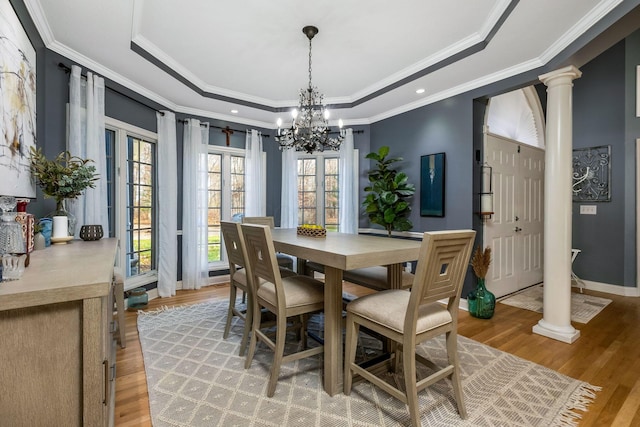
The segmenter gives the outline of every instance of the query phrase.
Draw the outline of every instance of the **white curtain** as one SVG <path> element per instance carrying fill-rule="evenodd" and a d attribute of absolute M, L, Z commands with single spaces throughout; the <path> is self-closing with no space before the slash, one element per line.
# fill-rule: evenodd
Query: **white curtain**
<path fill-rule="evenodd" d="M 177 166 L 176 122 L 174 113 L 167 111 L 157 112 L 158 143 L 157 141 L 158 210 L 158 294 L 162 297 L 167 297 L 175 295 L 177 278 Z"/>
<path fill-rule="evenodd" d="M 295 228 L 298 224 L 298 194 L 297 183 L 298 179 L 297 164 L 297 152 L 293 149 L 284 149 L 282 152 L 282 181 L 281 204 L 281 221 L 280 226 L 283 228 Z"/>
<path fill-rule="evenodd" d="M 182 289 L 199 289 L 208 282 L 208 223 L 207 212 L 208 208 L 207 187 L 208 178 L 207 169 L 207 148 L 209 137 L 209 128 L 208 124 L 201 125 L 200 121 L 195 119 L 189 119 L 184 127 L 183 150 L 183 200 L 182 209 L 183 213 L 182 228 Z"/>
<path fill-rule="evenodd" d="M 339 231 L 343 233 L 357 234 L 358 230 L 358 197 L 357 188 L 354 176 L 354 170 L 356 169 L 353 133 L 352 129 L 341 130 L 341 134 L 345 137 L 340 147 L 339 154 L 340 155 L 339 164 Z"/>
<path fill-rule="evenodd" d="M 263 151 L 262 134 L 255 130 L 251 130 L 251 132 L 247 132 L 246 139 L 245 162 L 245 216 L 266 216 L 266 201 L 264 176 L 262 155 Z"/>
<path fill-rule="evenodd" d="M 76 225 L 75 236 L 78 237 L 80 226 L 87 224 L 98 224 L 102 226 L 105 235 L 109 236 L 108 208 L 105 141 L 104 94 L 105 87 L 103 78 L 88 72 L 86 81 L 82 79 L 81 68 L 73 64 L 70 77 L 69 127 L 67 148 L 71 155 L 92 160 L 99 178 L 95 183 L 95 188 L 87 188 L 81 196 L 67 206 L 68 210 L 76 217 Z"/>

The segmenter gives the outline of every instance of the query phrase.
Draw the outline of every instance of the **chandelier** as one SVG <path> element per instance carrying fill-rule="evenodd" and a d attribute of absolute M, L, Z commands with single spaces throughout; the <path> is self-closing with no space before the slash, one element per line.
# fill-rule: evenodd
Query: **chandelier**
<path fill-rule="evenodd" d="M 302 30 L 309 40 L 309 80 L 308 87 L 300 90 L 299 107 L 293 110 L 291 126 L 281 130 L 282 120 L 278 119 L 278 131 L 275 139 L 279 144 L 281 150 L 295 148 L 296 151 L 303 151 L 310 153 L 327 149 L 338 150 L 344 138 L 341 134 L 334 138 L 330 137 L 330 128 L 328 124 L 329 112 L 323 104 L 323 96 L 312 84 L 312 40 L 319 30 L 314 26 L 305 26 Z M 338 126 L 342 127 L 341 119 Z"/>

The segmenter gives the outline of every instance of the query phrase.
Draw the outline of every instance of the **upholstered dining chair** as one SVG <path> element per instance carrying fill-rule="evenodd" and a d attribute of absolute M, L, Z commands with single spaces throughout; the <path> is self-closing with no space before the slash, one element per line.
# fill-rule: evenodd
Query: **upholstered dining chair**
<path fill-rule="evenodd" d="M 252 298 L 253 316 L 252 332 L 244 368 L 248 369 L 251 365 L 258 340 L 264 342 L 274 353 L 267 390 L 267 397 L 274 396 L 280 370 L 282 364 L 323 353 L 323 345 L 306 349 L 306 340 L 305 335 L 306 321 L 301 322 L 301 350 L 284 356 L 285 342 L 288 318 L 303 316 L 304 318 L 313 313 L 324 309 L 324 294 L 323 283 L 307 276 L 297 276 L 282 277 L 277 263 L 274 245 L 269 226 L 244 224 L 241 226 L 247 252 L 248 260 L 254 278 L 249 282 L 253 287 L 249 294 Z M 261 328 L 261 317 L 258 313 L 262 306 L 276 316 L 275 343 Z"/>
<path fill-rule="evenodd" d="M 388 290 L 358 298 L 347 305 L 344 393 L 349 396 L 352 386 L 353 374 L 357 374 L 408 405 L 412 426 L 420 426 L 420 413 L 417 393 L 433 383 L 447 377 L 451 379 L 458 412 L 462 419 L 467 418 L 460 377 L 457 350 L 457 315 L 462 286 L 468 267 L 475 234 L 473 230 L 424 232 L 412 290 Z M 393 362 L 397 368 L 401 357 L 405 391 L 383 380 L 355 363 L 356 349 L 360 325 L 396 342 Z M 445 334 L 448 363 L 444 368 L 437 366 L 425 357 L 416 353 L 416 345 L 441 334 Z M 418 380 L 416 376 L 416 360 L 436 371 L 425 378 Z M 437 302 L 442 299 L 448 300 L 446 306 Z"/>
<path fill-rule="evenodd" d="M 275 228 L 275 221 L 273 216 L 255 216 L 251 217 L 243 217 L 242 222 L 246 224 L 256 224 L 268 226 L 271 229 Z M 289 270 L 293 270 L 294 266 L 294 260 L 291 256 L 284 254 L 276 253 L 277 261 L 279 266 L 289 269 Z"/>

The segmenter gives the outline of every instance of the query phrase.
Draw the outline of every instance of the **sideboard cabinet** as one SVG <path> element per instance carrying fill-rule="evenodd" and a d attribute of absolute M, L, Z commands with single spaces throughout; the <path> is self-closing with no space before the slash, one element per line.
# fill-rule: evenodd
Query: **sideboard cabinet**
<path fill-rule="evenodd" d="M 113 307 L 111 287 L 117 244 L 117 239 L 103 239 L 96 241 L 74 241 L 65 245 L 55 245 L 32 253 L 29 267 L 18 281 L 0 282 L 0 424 L 12 426 L 107 426 L 113 423 L 115 363 L 115 347 L 112 335 Z"/>

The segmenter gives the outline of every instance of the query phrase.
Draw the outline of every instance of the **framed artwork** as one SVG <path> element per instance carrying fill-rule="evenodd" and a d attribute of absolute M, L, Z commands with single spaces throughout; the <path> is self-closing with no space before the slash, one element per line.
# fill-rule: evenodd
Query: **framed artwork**
<path fill-rule="evenodd" d="M 421 156 L 420 171 L 420 216 L 445 217 L 445 153 L 439 153 Z"/>
<path fill-rule="evenodd" d="M 611 202 L 611 191 L 610 187 L 611 177 L 611 145 L 602 146 L 576 149 L 573 150 L 572 160 L 573 168 L 573 202 Z"/>
<path fill-rule="evenodd" d="M 9 1 L 10 0 L 0 0 L 0 128 L 2 133 L 0 140 L 0 177 L 0 195 L 7 195 L 24 198 L 36 198 L 35 183 L 32 182 L 29 168 L 30 150 L 36 143 L 36 52 Z"/>

